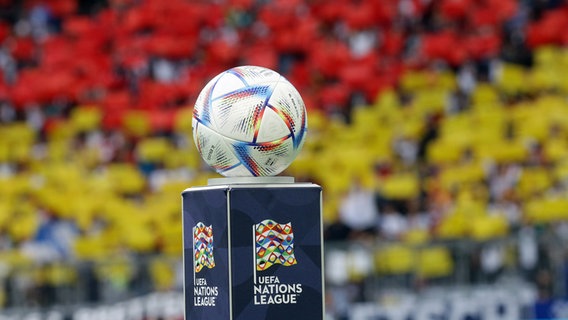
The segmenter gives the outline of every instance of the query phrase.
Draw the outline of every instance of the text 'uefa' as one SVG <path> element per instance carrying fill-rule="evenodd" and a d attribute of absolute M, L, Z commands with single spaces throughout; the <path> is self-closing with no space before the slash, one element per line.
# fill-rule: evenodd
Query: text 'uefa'
<path fill-rule="evenodd" d="M 282 304 L 295 304 L 302 291 L 302 284 L 298 283 L 289 284 L 285 283 L 281 283 L 277 276 L 266 276 L 264 277 L 258 277 L 256 284 L 254 286 L 254 304 L 257 305 Z"/>
<path fill-rule="evenodd" d="M 216 306 L 216 299 L 219 293 L 217 286 L 207 286 L 206 278 L 196 278 L 194 285 L 194 306 Z"/>

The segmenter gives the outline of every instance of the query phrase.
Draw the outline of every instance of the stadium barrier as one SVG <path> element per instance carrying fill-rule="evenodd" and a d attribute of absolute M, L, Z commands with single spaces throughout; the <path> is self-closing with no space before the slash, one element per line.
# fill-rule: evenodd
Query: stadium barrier
<path fill-rule="evenodd" d="M 558 226 L 541 226 L 535 229 L 532 247 L 537 255 L 532 266 L 523 261 L 523 243 L 528 241 L 521 236 L 522 232 L 512 232 L 508 237 L 483 241 L 467 239 L 437 241 L 415 244 L 400 242 L 345 241 L 325 243 L 326 313 L 331 320 L 346 317 L 353 319 L 399 319 L 403 314 L 415 320 L 425 311 L 442 318 L 455 313 L 481 319 L 511 319 L 519 315 L 523 318 L 532 313 L 568 318 L 568 297 L 566 293 L 568 265 L 565 259 L 568 247 Z M 181 258 L 156 256 L 139 256 L 121 260 L 108 260 L 96 262 L 69 262 L 59 264 L 52 280 L 46 282 L 46 277 L 40 275 L 50 270 L 50 265 L 31 265 L 10 270 L 0 277 L 0 304 L 0 320 L 28 319 L 33 320 L 52 320 L 124 319 L 135 320 L 141 314 L 153 314 L 158 319 L 175 319 L 177 310 L 183 313 L 182 278 Z M 61 274 L 64 270 L 73 275 L 68 282 Z M 472 307 L 465 304 L 481 297 Z"/>
<path fill-rule="evenodd" d="M 39 310 L 29 311 L 15 310 L 4 314 L 0 314 L 0 320 L 98 320 L 102 319 L 111 320 L 141 320 L 150 319 L 179 320 L 183 319 L 183 293 L 173 291 L 155 293 L 117 303 L 93 306 L 56 307 L 50 310 Z"/>

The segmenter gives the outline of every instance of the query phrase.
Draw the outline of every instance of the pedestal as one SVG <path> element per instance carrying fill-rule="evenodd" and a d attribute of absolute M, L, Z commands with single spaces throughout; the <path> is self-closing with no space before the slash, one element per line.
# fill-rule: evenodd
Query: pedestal
<path fill-rule="evenodd" d="M 210 180 L 208 186 L 188 188 L 182 193 L 183 217 L 184 273 L 185 312 L 187 320 L 224 319 L 247 320 L 266 319 L 307 320 L 324 319 L 323 266 L 321 204 L 321 186 L 309 183 L 294 183 L 291 177 L 266 177 L 261 178 L 223 178 Z"/>

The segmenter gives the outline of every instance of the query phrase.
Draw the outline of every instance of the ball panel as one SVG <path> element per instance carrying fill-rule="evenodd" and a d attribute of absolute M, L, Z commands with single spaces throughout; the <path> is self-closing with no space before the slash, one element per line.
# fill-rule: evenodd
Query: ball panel
<path fill-rule="evenodd" d="M 292 136 L 293 141 L 296 148 L 301 146 L 307 129 L 307 121 L 305 107 L 304 103 L 299 93 L 287 80 L 283 80 L 277 85 L 269 102 L 271 109 L 278 113 L 288 128 Z"/>
<path fill-rule="evenodd" d="M 212 92 L 219 78 L 221 78 L 221 75 L 219 75 L 210 80 L 206 85 L 199 94 L 197 99 L 195 105 L 193 113 L 193 120 L 196 120 L 209 126 L 212 122 L 211 115 L 211 98 Z"/>
<path fill-rule="evenodd" d="M 255 144 L 249 143 L 234 143 L 235 154 L 243 166 L 247 168 L 251 175 L 256 176 L 270 176 L 278 174 L 286 168 L 290 162 L 290 155 L 295 153 L 292 141 L 289 137 L 275 141 Z"/>
<path fill-rule="evenodd" d="M 235 75 L 242 78 L 244 82 L 248 85 L 254 85 L 258 83 L 273 82 L 279 81 L 281 77 L 280 74 L 272 70 L 266 68 L 255 66 L 239 66 L 226 71 Z"/>
<path fill-rule="evenodd" d="M 238 166 L 228 169 L 229 170 L 217 171 L 217 172 L 226 177 L 248 177 L 253 176 L 247 169 L 246 167 L 240 164 Z"/>
<path fill-rule="evenodd" d="M 230 144 L 227 144 L 226 139 L 221 135 L 204 125 L 198 123 L 194 129 L 194 140 L 197 147 L 205 162 L 219 172 L 227 170 L 240 164 L 240 162 L 235 156 Z"/>
<path fill-rule="evenodd" d="M 218 79 L 216 84 L 213 89 L 211 95 L 212 99 L 215 100 L 227 95 L 233 92 L 241 89 L 248 86 L 245 80 L 233 74 L 228 72 L 224 72 Z"/>
<path fill-rule="evenodd" d="M 261 84 L 245 87 L 228 93 L 213 100 L 212 111 L 212 117 L 218 132 L 226 136 L 236 140 L 253 142 L 258 130 L 264 109 L 277 83 L 273 82 L 271 83 Z M 222 77 L 217 85 L 223 85 Z"/>
<path fill-rule="evenodd" d="M 259 130 L 258 134 L 256 138 L 256 142 L 267 142 L 277 140 L 288 136 L 292 133 L 289 128 L 283 120 L 280 115 L 271 108 L 267 107 L 264 111 Z"/>

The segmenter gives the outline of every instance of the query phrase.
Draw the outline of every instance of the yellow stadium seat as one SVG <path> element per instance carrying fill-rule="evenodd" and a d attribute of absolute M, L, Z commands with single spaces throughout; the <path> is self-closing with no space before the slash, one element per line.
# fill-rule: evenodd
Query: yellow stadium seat
<path fill-rule="evenodd" d="M 550 130 L 549 115 L 538 103 L 529 103 L 531 104 L 517 105 L 516 108 L 510 114 L 512 120 L 514 125 L 515 131 L 514 133 L 516 138 L 523 139 L 528 139 L 542 141 L 547 138 Z"/>
<path fill-rule="evenodd" d="M 445 72 L 440 72 L 437 77 L 436 84 L 439 88 L 449 91 L 455 90 L 455 89 L 457 85 L 454 73 L 449 71 L 443 71 Z"/>
<path fill-rule="evenodd" d="M 558 162 L 564 160 L 568 160 L 568 142 L 564 139 L 559 139 L 556 138 L 552 139 L 548 139 L 543 146 L 543 150 L 545 157 L 553 162 Z"/>
<path fill-rule="evenodd" d="M 22 242 L 29 239 L 34 236 L 40 224 L 39 217 L 33 208 L 25 211 L 20 211 L 24 208 L 18 208 L 19 212 L 15 213 L 7 227 L 7 231 L 10 236 L 14 241 L 18 242 Z"/>
<path fill-rule="evenodd" d="M 496 89 L 493 85 L 486 83 L 482 83 L 477 85 L 471 96 L 472 102 L 475 108 L 480 107 L 482 108 L 492 106 L 499 102 L 499 97 L 498 93 Z"/>
<path fill-rule="evenodd" d="M 409 230 L 404 234 L 403 238 L 404 242 L 410 245 L 418 245 L 426 243 L 430 240 L 430 235 L 428 230 L 415 228 Z"/>
<path fill-rule="evenodd" d="M 491 159 L 498 163 L 519 163 L 525 160 L 528 156 L 528 152 L 522 141 L 512 141 L 496 140 L 492 143 L 478 144 L 474 145 L 474 152 L 478 160 Z"/>
<path fill-rule="evenodd" d="M 511 113 L 506 112 L 502 106 L 498 105 L 499 106 L 491 106 L 491 108 L 478 108 L 473 110 L 470 115 L 472 123 L 473 128 L 478 129 L 480 128 L 493 130 L 498 131 L 503 131 L 505 129 Z"/>
<path fill-rule="evenodd" d="M 21 122 L 17 122 L 12 124 L 2 125 L 0 128 L 0 162 L 6 162 L 11 161 L 17 162 L 29 160 L 31 155 L 31 149 L 36 137 L 34 130 L 25 123 Z"/>
<path fill-rule="evenodd" d="M 378 273 L 388 275 L 398 275 L 409 274 L 414 271 L 416 260 L 416 255 L 414 250 L 410 247 L 398 244 L 392 244 L 378 249 L 375 254 L 375 266 Z"/>
<path fill-rule="evenodd" d="M 14 123 L 5 125 L 4 123 L 0 129 L 0 135 L 4 141 L 9 141 L 10 143 L 29 144 L 34 143 L 36 135 L 32 128 L 28 126 L 25 122 L 16 122 Z"/>
<path fill-rule="evenodd" d="M 419 277 L 428 279 L 431 278 L 437 278 L 449 276 L 453 273 L 454 265 L 453 260 L 448 249 L 444 247 L 430 247 L 421 249 L 417 255 L 417 268 L 416 272 Z"/>
<path fill-rule="evenodd" d="M 3 230 L 4 228 L 7 224 L 12 215 L 14 208 L 14 207 L 11 201 L 4 197 L 0 196 L 0 230 Z"/>
<path fill-rule="evenodd" d="M 319 176 L 318 180 L 323 182 L 322 184 L 326 190 L 331 193 L 339 193 L 346 192 L 350 186 L 351 176 L 344 171 L 342 172 L 337 172 L 332 175 L 328 174 L 323 176 Z"/>
<path fill-rule="evenodd" d="M 470 234 L 473 239 L 480 241 L 482 241 L 506 236 L 508 231 L 508 223 L 506 219 L 503 215 L 486 215 L 484 216 L 478 216 L 471 219 L 470 224 Z"/>
<path fill-rule="evenodd" d="M 355 148 L 346 146 L 341 153 L 336 154 L 337 159 L 342 165 L 352 175 L 368 175 L 372 168 L 373 163 L 373 159 L 372 154 L 368 149 L 362 148 Z"/>
<path fill-rule="evenodd" d="M 398 126 L 396 130 L 400 130 L 399 133 L 402 137 L 418 140 L 421 136 L 424 130 L 424 121 L 419 118 L 412 118 L 414 119 L 409 119 Z"/>
<path fill-rule="evenodd" d="M 18 144 L 20 143 L 13 145 L 10 149 L 10 155 L 9 160 L 11 160 L 15 162 L 24 162 L 30 159 L 31 154 L 32 146 L 28 144 Z"/>
<path fill-rule="evenodd" d="M 528 202 L 525 206 L 525 218 L 532 223 L 549 223 L 568 219 L 568 199 L 560 198 L 547 198 L 543 199 L 535 199 Z"/>
<path fill-rule="evenodd" d="M 562 53 L 560 48 L 553 46 L 542 46 L 534 49 L 534 54 L 535 64 L 538 66 L 553 66 L 551 67 L 557 66 L 562 57 Z"/>
<path fill-rule="evenodd" d="M 67 264 L 59 263 L 56 263 L 46 266 L 46 279 L 48 283 L 57 286 L 67 285 L 75 283 L 77 279 L 77 270 L 74 266 Z"/>
<path fill-rule="evenodd" d="M 327 191 L 325 191 L 323 198 L 322 219 L 324 223 L 330 224 L 338 220 L 338 211 L 340 199 L 340 195 L 335 195 Z"/>
<path fill-rule="evenodd" d="M 183 233 L 181 223 L 177 220 L 171 220 L 171 219 L 167 222 L 158 224 L 160 227 L 160 234 L 162 241 L 162 250 L 165 255 L 173 256 L 178 257 L 182 254 L 183 248 L 182 242 L 181 240 L 183 236 L 182 233 Z M 177 210 L 178 215 L 180 211 L 181 213 L 181 208 Z M 175 217 L 179 219 L 177 215 Z"/>
<path fill-rule="evenodd" d="M 68 157 L 71 151 L 68 141 L 58 140 L 50 140 L 47 145 L 47 159 L 52 162 L 56 162 L 63 163 Z"/>
<path fill-rule="evenodd" d="M 464 151 L 464 147 L 450 140 L 436 140 L 429 145 L 427 151 L 427 158 L 429 162 L 436 164 L 447 164 L 456 163 L 462 156 Z"/>
<path fill-rule="evenodd" d="M 443 112 L 448 98 L 448 93 L 445 89 L 436 87 L 437 88 L 429 88 L 422 90 L 413 92 L 415 93 L 412 105 L 414 106 L 417 113 L 426 116 L 426 115 L 441 112 Z"/>
<path fill-rule="evenodd" d="M 21 250 L 13 249 L 6 250 L 0 251 L 0 261 L 2 261 L 9 270 L 18 269 L 24 269 L 28 268 L 35 263 L 27 256 L 23 254 Z"/>
<path fill-rule="evenodd" d="M 148 252 L 155 249 L 156 241 L 156 236 L 154 232 L 146 225 L 135 221 L 131 221 L 130 223 L 126 223 L 122 224 L 122 228 L 124 232 L 122 234 L 122 240 L 127 246 L 129 248 L 137 252 Z"/>
<path fill-rule="evenodd" d="M 418 178 L 416 174 L 408 173 L 402 173 L 393 175 L 387 178 L 379 187 L 381 191 L 384 196 L 390 199 L 411 199 L 417 197 L 420 191 L 420 188 Z"/>
<path fill-rule="evenodd" d="M 151 128 L 150 123 L 150 119 L 148 113 L 143 111 L 137 110 L 129 110 L 125 115 L 123 122 L 123 127 L 127 133 L 133 136 L 138 137 L 147 136 L 150 132 Z"/>
<path fill-rule="evenodd" d="M 98 236 L 94 237 L 80 237 L 76 238 L 73 244 L 74 253 L 77 258 L 81 260 L 99 260 L 103 259 L 109 255 L 108 249 L 102 237 Z"/>
<path fill-rule="evenodd" d="M 167 261 L 162 258 L 156 258 L 151 261 L 149 266 L 151 278 L 153 283 L 155 287 L 158 291 L 163 291 L 167 290 L 172 289 L 175 283 L 175 273 L 171 264 Z"/>
<path fill-rule="evenodd" d="M 188 168 L 197 170 L 201 162 L 200 155 L 192 149 L 173 149 L 164 154 L 163 163 L 165 168 L 171 169 L 184 168 Z"/>
<path fill-rule="evenodd" d="M 527 71 L 523 67 L 516 65 L 506 63 L 501 66 L 501 73 L 497 83 L 500 89 L 505 93 L 510 94 L 514 94 L 522 92 L 526 92 L 528 90 L 528 86 L 526 82 L 527 76 Z"/>
<path fill-rule="evenodd" d="M 458 185 L 463 185 L 469 183 L 474 183 L 479 182 L 483 180 L 485 176 L 484 168 L 481 162 L 475 162 L 473 163 L 466 164 L 459 166 L 453 166 L 443 169 L 440 177 L 442 185 L 447 188 Z"/>
<path fill-rule="evenodd" d="M 145 187 L 146 182 L 143 176 L 138 169 L 132 165 L 124 163 L 116 163 L 108 166 L 106 174 L 106 178 L 112 181 L 113 189 L 118 192 L 131 194 L 141 192 Z"/>
<path fill-rule="evenodd" d="M 174 121 L 174 131 L 187 134 L 191 134 L 192 130 L 193 108 L 189 107 L 183 107 L 185 108 L 179 110 L 176 115 Z"/>
<path fill-rule="evenodd" d="M 68 122 L 61 121 L 54 124 L 52 129 L 49 131 L 48 138 L 49 142 L 67 142 L 71 140 L 76 133 L 76 131 L 72 124 Z"/>
<path fill-rule="evenodd" d="M 388 89 L 383 91 L 378 95 L 373 107 L 375 109 L 382 112 L 389 109 L 396 108 L 399 106 L 399 100 L 395 91 L 391 89 Z"/>
<path fill-rule="evenodd" d="M 140 141 L 137 145 L 137 153 L 140 158 L 140 160 L 144 161 L 155 162 L 159 162 L 166 158 L 169 152 L 171 152 L 172 148 L 171 144 L 168 139 L 159 137 L 155 137 L 153 138 L 147 138 Z"/>
<path fill-rule="evenodd" d="M 95 106 L 78 106 L 72 110 L 69 120 L 73 127 L 75 131 L 90 131 L 99 128 L 102 118 L 102 113 L 100 109 Z"/>
<path fill-rule="evenodd" d="M 353 109 L 352 114 L 352 125 L 357 128 L 357 127 L 361 128 L 374 129 L 378 120 L 378 118 L 375 109 L 368 106 L 360 106 Z"/>
<path fill-rule="evenodd" d="M 404 73 L 400 81 L 401 87 L 405 90 L 412 92 L 422 88 L 426 87 L 429 82 L 429 75 L 425 72 L 416 72 L 410 71 Z"/>
<path fill-rule="evenodd" d="M 100 261 L 96 266 L 95 271 L 99 279 L 109 283 L 111 285 L 116 289 L 122 290 L 126 290 L 129 282 L 134 273 L 135 268 L 132 266 L 132 262 L 128 259 L 124 257 L 112 257 L 114 258 L 104 261 Z"/>
<path fill-rule="evenodd" d="M 529 197 L 534 194 L 547 190 L 553 184 L 553 180 L 550 173 L 547 169 L 543 168 L 524 168 L 521 175 L 516 189 L 521 197 Z"/>
<path fill-rule="evenodd" d="M 442 219 L 439 223 L 436 229 L 436 233 L 439 238 L 444 239 L 456 239 L 463 238 L 467 236 L 469 221 L 468 216 L 461 214 L 450 214 Z"/>
<path fill-rule="evenodd" d="M 561 88 L 563 84 L 563 74 L 558 72 L 558 67 L 544 66 L 537 66 L 532 70 L 530 79 L 535 89 L 541 90 L 554 89 Z"/>
<path fill-rule="evenodd" d="M 0 198 L 3 196 L 10 198 L 12 198 L 32 192 L 33 186 L 32 177 L 30 174 L 26 174 L 22 173 L 11 177 L 6 177 L 0 178 Z"/>
<path fill-rule="evenodd" d="M 472 123 L 472 113 L 467 111 L 445 118 L 440 124 L 440 136 L 445 139 L 449 139 L 453 136 L 459 135 L 470 132 L 471 127 Z"/>
<path fill-rule="evenodd" d="M 10 146 L 8 142 L 4 140 L 0 140 L 0 162 L 2 162 L 4 163 L 9 161 L 10 159 Z"/>
<path fill-rule="evenodd" d="M 561 180 L 568 178 L 568 159 L 567 159 L 563 161 L 559 163 L 558 163 L 552 174 L 553 174 L 556 179 Z"/>
<path fill-rule="evenodd" d="M 296 158 L 288 168 L 287 171 L 293 176 L 300 177 L 304 177 L 309 176 L 313 169 L 315 158 L 314 160 L 313 152 L 305 152 L 308 150 L 303 150 Z"/>

